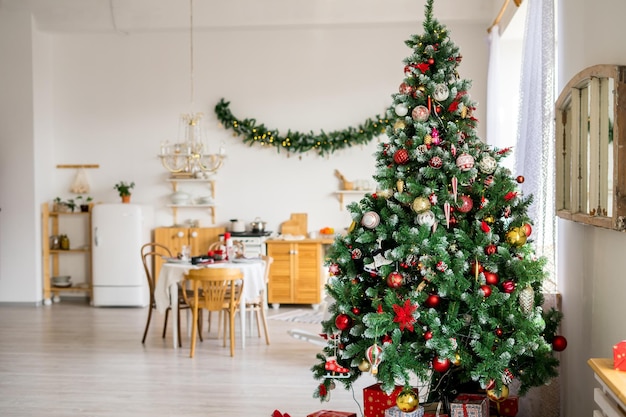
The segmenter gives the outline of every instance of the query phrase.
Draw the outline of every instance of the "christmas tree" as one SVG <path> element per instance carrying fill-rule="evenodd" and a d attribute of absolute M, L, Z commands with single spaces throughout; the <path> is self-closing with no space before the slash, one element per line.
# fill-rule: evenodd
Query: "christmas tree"
<path fill-rule="evenodd" d="M 509 385 L 517 378 L 521 396 L 531 387 L 544 384 L 557 374 L 558 361 L 553 351 L 565 349 L 566 340 L 556 334 L 561 315 L 557 310 L 543 311 L 542 281 L 546 278 L 545 259 L 536 257 L 531 239 L 532 223 L 526 212 L 533 199 L 518 190 L 525 177 L 513 175 L 499 163 L 511 150 L 491 148 L 476 136 L 475 106 L 469 95 L 470 82 L 459 77 L 457 70 L 462 58 L 445 27 L 433 18 L 433 0 L 428 0 L 425 7 L 424 33 L 405 41 L 413 53 L 405 59 L 404 77 L 387 115 L 396 122 L 385 131 L 389 139 L 380 145 L 376 155 L 377 192 L 348 207 L 353 220 L 346 235 L 337 237 L 327 254 L 330 277 L 325 290 L 333 300 L 329 305 L 330 318 L 321 324 L 328 343 L 312 369 L 315 378 L 322 381 L 313 395 L 325 399 L 338 380 L 347 390 L 364 373 L 372 373 L 388 393 L 398 384 L 409 388 L 412 380 L 425 382 L 429 387 L 429 400 L 447 403 L 458 393 L 469 390 L 485 391 L 494 400 L 506 399 Z"/>

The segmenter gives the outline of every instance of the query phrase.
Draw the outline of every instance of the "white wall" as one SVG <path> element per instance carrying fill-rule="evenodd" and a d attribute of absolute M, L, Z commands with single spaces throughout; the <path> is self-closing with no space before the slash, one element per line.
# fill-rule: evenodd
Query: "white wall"
<path fill-rule="evenodd" d="M 0 13 L 0 92 L 0 174 L 0 301 L 34 301 L 41 298 L 40 271 L 38 264 L 41 257 L 39 234 L 39 220 L 37 191 L 35 186 L 34 113 L 32 74 L 32 52 L 31 21 L 30 16 L 22 13 Z"/>
<path fill-rule="evenodd" d="M 564 317 L 562 331 L 568 338 L 568 347 L 561 355 L 563 365 L 561 382 L 563 390 L 562 416 L 590 416 L 594 408 L 593 389 L 596 384 L 593 378 L 593 373 L 585 362 L 592 357 L 612 357 L 612 345 L 626 337 L 626 306 L 623 296 L 626 292 L 626 281 L 623 276 L 626 265 L 626 235 L 618 232 L 585 226 L 560 219 L 558 225 L 559 269 L 558 278 L 563 294 L 563 309 Z M 583 0 L 560 0 L 559 5 L 561 26 L 559 32 L 559 92 L 574 74 L 589 66 L 597 64 L 626 64 L 626 44 L 620 41 L 626 34 L 622 18 L 626 12 L 626 3 L 621 0 L 601 0 L 590 2 Z"/>
<path fill-rule="evenodd" d="M 2 252 L 0 283 L 19 269 L 21 278 L 9 279 L 0 294 L 0 301 L 40 301 L 40 278 L 39 205 L 56 197 L 70 198 L 69 188 L 77 172 L 55 168 L 57 164 L 100 164 L 100 168 L 87 171 L 95 201 L 119 201 L 112 185 L 121 180 L 137 182 L 132 201 L 155 206 L 155 226 L 172 226 L 171 212 L 164 207 L 172 190 L 164 180 L 168 176 L 156 157 L 161 141 L 172 140 L 178 132 L 180 114 L 190 111 L 189 41 L 187 32 L 160 32 L 133 34 L 51 34 L 32 31 L 28 20 L 15 27 L 3 25 L 4 39 L 16 39 L 33 49 L 33 64 L 26 59 L 15 62 L 15 74 L 2 78 L 28 106 L 35 106 L 36 115 L 18 121 L 3 112 L 3 125 L 16 125 L 25 130 L 9 135 L 2 132 L 2 158 L 14 163 L 11 171 L 3 163 L 3 186 L 0 193 L 3 203 L 17 195 L 24 178 L 9 178 L 10 173 L 25 171 L 28 188 L 42 191 L 19 204 L 19 213 L 2 212 L 0 247 L 13 246 L 16 238 L 23 237 L 28 252 L 23 259 L 14 259 L 11 253 Z M 339 184 L 333 173 L 337 168 L 350 179 L 370 179 L 375 167 L 374 152 L 377 144 L 353 148 L 325 157 L 278 154 L 273 150 L 249 147 L 218 126 L 212 109 L 222 96 L 231 102 L 232 112 L 239 117 L 252 117 L 272 128 L 308 131 L 343 129 L 385 110 L 403 78 L 403 59 L 412 52 L 403 42 L 413 33 L 422 33 L 421 23 L 248 28 L 196 31 L 194 52 L 195 110 L 204 112 L 215 150 L 223 141 L 228 153 L 228 159 L 217 175 L 217 225 L 227 225 L 232 217 L 250 222 L 257 216 L 268 222 L 268 230 L 275 230 L 296 211 L 309 213 L 309 231 L 328 226 L 340 229 L 350 225 L 348 211 L 340 211 L 334 192 Z M 478 104 L 477 118 L 482 119 L 485 95 L 487 53 L 485 24 L 460 24 L 451 22 L 449 28 L 464 57 L 459 75 L 473 81 L 472 96 Z M 200 219 L 201 225 L 211 226 L 206 213 L 179 213 L 179 223 L 188 218 Z M 18 214 L 30 230 L 26 237 L 15 227 Z M 25 258 L 33 266 L 29 274 L 22 273 Z M 24 280 L 28 282 L 28 294 L 22 294 Z M 194 189 L 195 195 L 206 194 L 204 190 Z M 37 146 L 32 148 L 33 129 Z M 26 150 L 21 142 L 32 143 Z"/>

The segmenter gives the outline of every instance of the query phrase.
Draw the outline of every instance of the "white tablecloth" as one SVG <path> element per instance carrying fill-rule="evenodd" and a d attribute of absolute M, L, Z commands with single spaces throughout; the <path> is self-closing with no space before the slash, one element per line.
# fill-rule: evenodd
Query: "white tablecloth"
<path fill-rule="evenodd" d="M 244 276 L 244 286 L 241 298 L 241 306 L 245 306 L 246 300 L 252 299 L 257 297 L 265 286 L 264 274 L 265 270 L 265 262 L 261 259 L 257 260 L 247 260 L 244 262 L 223 262 L 199 266 L 195 266 L 190 264 L 168 263 L 163 264 L 160 271 L 155 289 L 155 300 L 157 311 L 164 313 L 169 305 L 176 312 L 178 300 L 178 283 L 182 281 L 185 273 L 190 269 L 199 268 L 236 268 L 241 270 Z M 178 327 L 176 319 L 172 319 L 174 348 L 178 347 Z M 242 347 L 245 347 L 245 320 L 246 314 L 240 312 L 242 330 L 241 331 Z"/>

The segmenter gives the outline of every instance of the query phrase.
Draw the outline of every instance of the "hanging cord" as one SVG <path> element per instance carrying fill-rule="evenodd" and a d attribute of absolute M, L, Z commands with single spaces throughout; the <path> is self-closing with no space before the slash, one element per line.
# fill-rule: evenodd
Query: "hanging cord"
<path fill-rule="evenodd" d="M 190 114 L 193 114 L 194 100 L 194 50 L 193 27 L 193 0 L 190 0 L 190 106 L 191 104 Z"/>
<path fill-rule="evenodd" d="M 110 16 L 112 25 L 115 31 L 116 32 L 120 34 L 127 35 L 130 33 L 125 31 L 120 30 L 117 26 L 117 23 L 115 17 L 115 13 L 113 1 L 115 0 L 109 0 Z"/>

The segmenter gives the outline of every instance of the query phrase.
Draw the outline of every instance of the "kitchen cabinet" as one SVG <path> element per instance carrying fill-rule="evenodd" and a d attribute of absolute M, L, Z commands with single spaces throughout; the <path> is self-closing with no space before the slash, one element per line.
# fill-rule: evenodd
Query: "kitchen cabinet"
<path fill-rule="evenodd" d="M 45 305 L 50 305 L 52 301 L 59 302 L 61 293 L 86 293 L 91 301 L 92 295 L 91 278 L 92 274 L 91 265 L 91 205 L 87 212 L 78 211 L 72 212 L 61 212 L 51 211 L 48 202 L 41 205 L 42 227 L 42 257 L 43 301 Z M 84 268 L 84 278 L 82 282 L 75 276 L 71 276 L 71 285 L 66 287 L 53 286 L 52 277 L 60 275 L 61 267 L 61 257 L 66 261 L 70 261 L 69 257 L 83 257 L 82 264 Z M 71 236 L 69 249 L 51 248 L 51 237 L 63 234 L 68 234 L 70 226 L 79 230 Z"/>
<path fill-rule="evenodd" d="M 267 255 L 272 257 L 274 261 L 270 269 L 268 288 L 268 300 L 276 309 L 281 304 L 311 304 L 315 306 L 321 302 L 323 287 L 325 283 L 323 268 L 324 245 L 332 243 L 333 239 L 305 239 L 297 241 L 283 240 L 266 240 Z"/>
<path fill-rule="evenodd" d="M 154 241 L 164 245 L 169 248 L 173 256 L 175 256 L 182 251 L 182 246 L 187 245 L 191 247 L 191 256 L 207 255 L 209 244 L 219 240 L 219 235 L 225 233 L 226 229 L 223 227 L 194 228 L 182 227 L 164 227 L 154 229 Z M 158 257 L 155 261 L 154 269 L 155 277 L 158 277 L 161 265 L 164 261 Z"/>
<path fill-rule="evenodd" d="M 170 182 L 174 193 L 179 192 L 179 184 L 187 186 L 197 185 L 208 186 L 209 190 L 209 195 L 211 199 L 210 203 L 204 201 L 198 200 L 194 197 L 190 197 L 189 203 L 183 204 L 169 204 L 168 207 L 170 207 L 172 211 L 174 224 L 178 224 L 178 209 L 203 209 L 208 211 L 211 218 L 211 223 L 215 224 L 215 206 L 214 202 L 215 194 L 215 181 L 212 179 L 179 178 L 170 178 L 166 181 Z M 204 193 L 200 198 L 208 196 Z"/>
<path fill-rule="evenodd" d="M 588 364 L 593 370 L 595 374 L 595 378 L 602 388 L 594 388 L 594 400 L 602 411 L 595 410 L 593 414 L 594 416 L 622 417 L 626 417 L 626 374 L 622 371 L 613 369 L 613 359 L 607 358 L 593 358 L 588 360 Z"/>

